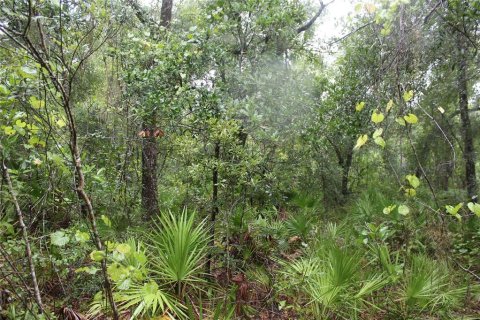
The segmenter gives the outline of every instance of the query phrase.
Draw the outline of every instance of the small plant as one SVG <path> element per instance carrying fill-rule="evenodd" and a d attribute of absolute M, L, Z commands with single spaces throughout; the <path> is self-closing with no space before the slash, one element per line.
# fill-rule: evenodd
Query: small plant
<path fill-rule="evenodd" d="M 164 314 L 170 314 L 169 310 L 176 315 L 184 315 L 175 299 L 159 288 L 158 284 L 152 281 L 141 284 L 132 285 L 129 289 L 122 292 L 114 298 L 120 303 L 120 310 L 126 310 L 133 307 L 133 312 L 130 319 L 136 319 L 145 315 L 154 316 L 160 312 Z"/>
<path fill-rule="evenodd" d="M 389 282 L 382 273 L 365 274 L 361 267 L 361 256 L 346 249 L 333 246 L 322 246 L 313 256 L 300 259 L 296 261 L 282 263 L 283 269 L 281 273 L 287 281 L 285 289 L 294 291 L 289 292 L 300 299 L 305 299 L 301 304 L 305 303 L 310 307 L 306 309 L 296 308 L 303 312 L 312 312 L 316 319 L 327 319 L 333 314 L 348 318 L 356 317 L 362 306 L 367 304 L 367 298 L 374 292 L 384 287 Z"/>
<path fill-rule="evenodd" d="M 314 226 L 313 221 L 313 217 L 307 212 L 303 212 L 295 214 L 289 218 L 286 222 L 286 227 L 288 231 L 290 236 L 298 236 L 304 241 L 307 239 Z"/>
<path fill-rule="evenodd" d="M 459 306 L 461 302 L 461 298 L 466 294 L 466 287 L 454 287 L 451 282 L 448 269 L 446 265 L 422 255 L 414 255 L 411 260 L 411 264 L 405 278 L 404 283 L 400 291 L 400 298 L 404 305 L 404 311 L 406 315 L 416 312 L 428 311 L 432 312 L 437 309 L 442 308 L 454 308 Z"/>
<path fill-rule="evenodd" d="M 171 211 L 163 212 L 160 217 L 154 231 L 151 235 L 151 241 L 150 246 L 152 255 L 152 261 L 151 266 L 153 273 L 157 275 L 162 282 L 173 285 L 179 298 L 183 297 L 188 286 L 189 287 L 198 288 L 200 284 L 204 282 L 201 277 L 201 270 L 208 252 L 208 243 L 210 238 L 207 233 L 204 221 L 196 224 L 194 212 L 190 213 L 185 209 L 176 217 Z"/>

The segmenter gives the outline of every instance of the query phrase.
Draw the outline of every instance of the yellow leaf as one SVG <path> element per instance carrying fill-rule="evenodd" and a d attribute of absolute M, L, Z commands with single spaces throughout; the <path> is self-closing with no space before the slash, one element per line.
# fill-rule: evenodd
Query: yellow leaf
<path fill-rule="evenodd" d="M 365 106 L 365 102 L 362 101 L 362 102 L 357 103 L 355 108 L 357 112 L 358 112 L 362 111 Z"/>
<path fill-rule="evenodd" d="M 480 217 L 480 204 L 471 202 L 470 201 L 467 205 L 470 211 L 479 217 Z"/>
<path fill-rule="evenodd" d="M 408 215 L 410 211 L 409 207 L 405 205 L 401 204 L 403 205 L 399 205 L 397 211 L 398 209 L 398 213 L 404 216 Z"/>
<path fill-rule="evenodd" d="M 10 135 L 12 135 L 16 133 L 16 130 L 14 129 L 10 126 L 5 126 L 4 129 L 5 134 Z"/>
<path fill-rule="evenodd" d="M 414 189 L 418 188 L 420 185 L 420 181 L 418 177 L 416 177 L 416 175 L 412 174 L 414 175 L 408 174 L 410 175 L 406 175 L 406 179 L 409 183 Z"/>
<path fill-rule="evenodd" d="M 445 112 L 445 110 L 441 107 L 436 108 L 439 110 L 441 114 L 444 114 Z"/>
<path fill-rule="evenodd" d="M 411 113 L 409 113 L 409 114 L 403 117 L 406 122 L 410 124 L 415 124 L 419 121 L 418 120 L 417 116 Z"/>
<path fill-rule="evenodd" d="M 20 119 L 18 119 L 17 121 L 16 119 L 15 125 L 21 128 L 24 128 L 27 124 L 28 123 L 24 122 Z"/>
<path fill-rule="evenodd" d="M 131 249 L 130 245 L 126 244 L 121 243 L 123 244 L 118 244 L 116 248 L 117 251 L 123 254 L 125 254 L 129 253 Z"/>
<path fill-rule="evenodd" d="M 35 96 L 31 96 L 29 99 L 29 102 L 31 106 L 35 109 L 39 109 L 43 107 L 44 105 L 44 101 L 42 100 L 40 100 L 36 97 Z"/>
<path fill-rule="evenodd" d="M 33 162 L 36 166 L 40 166 L 42 163 L 42 161 L 40 159 L 36 158 L 33 160 Z"/>
<path fill-rule="evenodd" d="M 105 255 L 106 254 L 102 251 L 97 250 L 90 252 L 90 258 L 94 261 L 102 261 L 104 259 Z"/>
<path fill-rule="evenodd" d="M 364 145 L 368 140 L 368 135 L 364 134 L 365 135 L 360 135 L 354 148 L 354 149 L 358 149 Z"/>
<path fill-rule="evenodd" d="M 394 105 L 393 101 L 391 98 L 387 104 L 386 111 L 388 113 Z"/>
<path fill-rule="evenodd" d="M 382 128 L 378 128 L 378 130 L 377 128 L 373 134 L 373 137 L 374 139 L 381 136 L 383 132 L 383 129 Z"/>
<path fill-rule="evenodd" d="M 58 126 L 59 127 L 61 128 L 66 126 L 66 122 L 62 119 L 58 119 L 56 122 Z"/>
<path fill-rule="evenodd" d="M 27 124 L 26 128 L 27 126 L 27 130 L 28 128 L 32 133 L 36 133 L 38 132 L 40 128 L 36 126 L 33 124 Z"/>
<path fill-rule="evenodd" d="M 416 190 L 412 188 L 409 188 L 405 189 L 405 195 L 409 197 L 415 197 L 416 193 Z"/>
<path fill-rule="evenodd" d="M 383 148 L 384 148 L 386 144 L 383 138 L 379 136 L 375 138 L 374 137 L 374 142 L 378 145 L 379 145 Z"/>
<path fill-rule="evenodd" d="M 388 215 L 389 214 L 396 208 L 396 205 L 391 205 L 387 207 L 386 206 L 383 210 L 383 213 Z"/>
<path fill-rule="evenodd" d="M 413 97 L 414 93 L 413 94 L 413 90 L 409 90 L 409 91 L 404 92 L 403 97 L 404 101 L 406 102 L 410 101 Z"/>
<path fill-rule="evenodd" d="M 383 113 L 375 111 L 372 114 L 371 118 L 372 122 L 374 122 L 376 124 L 380 123 L 384 120 L 384 116 Z"/>

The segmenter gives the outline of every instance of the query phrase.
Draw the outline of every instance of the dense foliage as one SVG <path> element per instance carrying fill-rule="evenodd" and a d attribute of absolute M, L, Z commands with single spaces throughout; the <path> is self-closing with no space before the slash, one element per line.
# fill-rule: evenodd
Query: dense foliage
<path fill-rule="evenodd" d="M 478 201 L 480 68 L 480 0 L 378 0 L 353 3 L 354 11 L 343 23 L 342 35 L 327 43 L 318 37 L 317 26 L 329 13 L 330 3 L 296 0 L 207 0 L 161 1 L 111 0 L 0 0 L 0 251 L 0 319 L 475 319 L 480 312 L 480 205 Z"/>

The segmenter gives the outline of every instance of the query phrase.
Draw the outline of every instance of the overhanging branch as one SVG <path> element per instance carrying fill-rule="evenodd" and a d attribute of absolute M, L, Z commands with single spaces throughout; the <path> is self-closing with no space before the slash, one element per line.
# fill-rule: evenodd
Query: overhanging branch
<path fill-rule="evenodd" d="M 307 22 L 303 25 L 298 28 L 297 29 L 297 33 L 299 33 L 303 32 L 307 30 L 314 24 L 317 19 L 328 5 L 332 3 L 335 0 L 333 0 L 326 4 L 324 4 L 322 0 L 320 3 L 320 7 L 319 9 L 313 17 Z"/>

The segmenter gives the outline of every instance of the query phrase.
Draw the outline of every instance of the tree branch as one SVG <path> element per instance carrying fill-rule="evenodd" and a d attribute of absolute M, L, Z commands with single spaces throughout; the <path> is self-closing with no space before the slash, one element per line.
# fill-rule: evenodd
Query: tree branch
<path fill-rule="evenodd" d="M 317 19 L 328 5 L 332 3 L 335 0 L 333 0 L 326 4 L 324 4 L 322 0 L 320 3 L 320 7 L 316 14 L 307 22 L 303 25 L 296 29 L 297 33 L 299 33 L 303 32 L 307 30 L 314 24 Z"/>
<path fill-rule="evenodd" d="M 23 215 L 19 204 L 15 194 L 10 176 L 6 165 L 4 159 L 2 159 L 2 170 L 4 179 L 7 183 L 7 187 L 13 202 L 20 226 L 22 230 L 22 235 L 25 242 L 26 252 L 28 260 L 30 271 L 30 276 L 32 280 L 33 287 L 35 300 L 39 308 L 39 312 L 42 313 L 45 311 L 43 306 L 37 279 L 35 270 L 35 266 L 33 261 L 30 243 L 26 226 L 24 222 Z M 0 148 L 1 151 L 1 145 Z"/>

